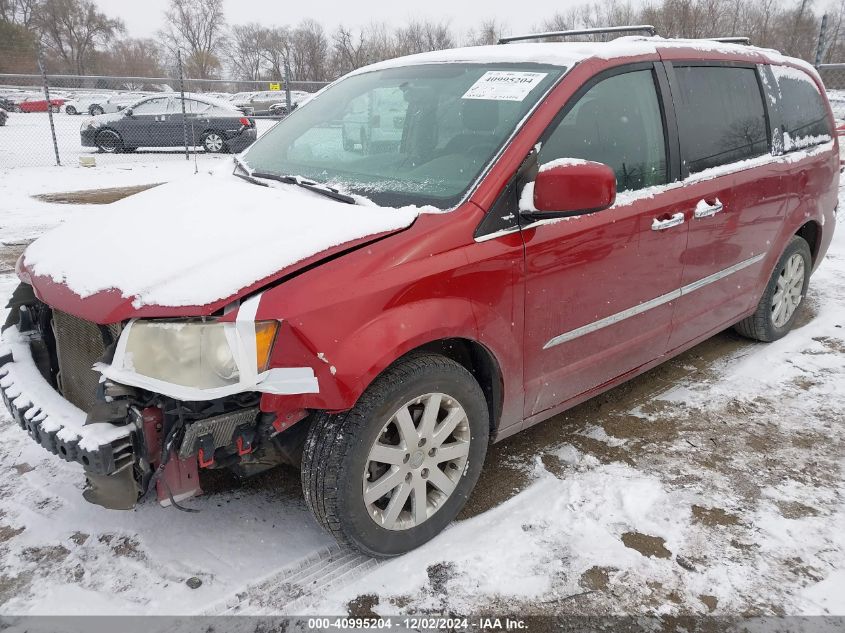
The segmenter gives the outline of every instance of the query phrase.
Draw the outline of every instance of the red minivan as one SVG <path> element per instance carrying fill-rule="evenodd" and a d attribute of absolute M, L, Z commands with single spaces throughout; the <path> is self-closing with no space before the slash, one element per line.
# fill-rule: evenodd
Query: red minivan
<path fill-rule="evenodd" d="M 87 500 L 110 508 L 129 509 L 153 486 L 162 505 L 175 505 L 200 491 L 200 470 L 228 467 L 244 477 L 286 462 L 300 468 L 305 500 L 320 523 L 340 541 L 376 557 L 402 554 L 432 538 L 456 517 L 479 477 L 489 445 L 633 377 L 732 325 L 749 338 L 771 342 L 790 331 L 813 270 L 827 251 L 836 222 L 839 157 L 831 112 L 818 76 L 809 65 L 768 50 L 711 41 L 626 37 L 603 43 L 519 43 L 427 53 L 376 64 L 346 75 L 289 116 L 224 168 L 165 185 L 70 220 L 30 245 L 17 266 L 22 283 L 12 298 L 0 356 L 3 398 L 20 426 L 47 449 L 85 468 Z M 354 107 L 362 126 L 397 131 L 360 144 L 343 143 L 343 124 Z"/>

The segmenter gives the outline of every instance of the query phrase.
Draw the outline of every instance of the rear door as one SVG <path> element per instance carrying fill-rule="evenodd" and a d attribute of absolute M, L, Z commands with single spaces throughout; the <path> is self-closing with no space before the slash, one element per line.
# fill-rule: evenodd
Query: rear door
<path fill-rule="evenodd" d="M 522 228 L 526 262 L 524 374 L 526 419 L 537 415 L 602 385 L 661 356 L 667 347 L 672 314 L 672 294 L 681 283 L 682 260 L 687 244 L 687 219 L 679 211 L 677 186 L 670 183 L 677 178 L 677 148 L 671 109 L 665 107 L 664 97 L 668 91 L 662 64 L 645 63 L 613 69 L 597 76 L 576 93 L 541 139 L 538 161 L 540 165 L 562 158 L 578 158 L 605 163 L 614 169 L 617 177 L 617 203 L 611 208 L 594 214 L 560 220 L 544 220 Z"/>
<path fill-rule="evenodd" d="M 683 190 L 686 194 L 684 211 L 691 216 L 689 227 L 689 244 L 683 263 L 682 296 L 677 300 L 670 348 L 676 348 L 714 333 L 733 324 L 757 302 L 761 289 L 757 288 L 763 261 L 779 231 L 789 197 L 789 182 L 772 160 L 768 104 L 764 97 L 762 78 L 756 65 L 721 62 L 667 62 L 681 145 Z"/>

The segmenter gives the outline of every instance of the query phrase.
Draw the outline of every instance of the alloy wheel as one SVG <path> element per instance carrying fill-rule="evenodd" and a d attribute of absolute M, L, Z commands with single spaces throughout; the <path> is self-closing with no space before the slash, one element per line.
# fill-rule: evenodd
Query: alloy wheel
<path fill-rule="evenodd" d="M 109 130 L 104 130 L 97 135 L 97 145 L 100 150 L 107 153 L 115 153 L 120 149 L 121 143 L 120 137 L 116 132 Z"/>
<path fill-rule="evenodd" d="M 204 146 L 207 152 L 220 152 L 223 147 L 223 140 L 219 134 L 215 133 L 210 133 L 205 136 L 204 142 Z"/>
<path fill-rule="evenodd" d="M 459 402 L 449 395 L 441 393 L 431 393 L 416 398 L 399 408 L 389 419 L 380 432 L 368 455 L 363 478 L 363 497 L 369 516 L 381 527 L 391 530 L 406 530 L 420 525 L 440 509 L 453 493 L 466 466 L 469 454 L 471 433 L 467 414 Z"/>
<path fill-rule="evenodd" d="M 788 259 L 777 280 L 777 287 L 772 299 L 772 323 L 777 328 L 782 328 L 791 318 L 800 304 L 805 280 L 805 266 L 804 259 L 799 253 L 795 253 Z"/>

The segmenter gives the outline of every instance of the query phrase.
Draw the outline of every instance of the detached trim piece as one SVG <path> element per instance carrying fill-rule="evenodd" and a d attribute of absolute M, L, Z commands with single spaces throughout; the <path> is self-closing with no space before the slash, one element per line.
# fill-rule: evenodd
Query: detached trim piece
<path fill-rule="evenodd" d="M 636 306 L 554 337 L 543 346 L 545 350 L 607 327 L 655 308 L 680 298 L 759 262 L 764 259 L 765 254 L 760 254 L 740 262 L 730 267 Z"/>

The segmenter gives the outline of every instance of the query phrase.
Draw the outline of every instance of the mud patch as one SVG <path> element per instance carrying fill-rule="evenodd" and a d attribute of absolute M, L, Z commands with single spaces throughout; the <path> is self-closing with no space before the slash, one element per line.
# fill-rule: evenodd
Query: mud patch
<path fill-rule="evenodd" d="M 64 561 L 70 553 L 68 549 L 61 545 L 49 546 L 31 547 L 25 548 L 22 552 L 22 557 L 26 560 L 40 565 L 47 564 L 58 564 Z"/>
<path fill-rule="evenodd" d="M 164 183 L 151 184 L 77 191 L 34 195 L 33 198 L 45 202 L 63 204 L 109 204 L 157 186 Z"/>
<path fill-rule="evenodd" d="M 815 508 L 802 503 L 795 501 L 788 502 L 784 501 L 779 501 L 775 503 L 781 515 L 788 519 L 800 519 L 815 516 L 819 516 L 820 512 Z"/>
<path fill-rule="evenodd" d="M 449 580 L 453 578 L 455 574 L 454 569 L 454 565 L 449 562 L 444 563 L 439 563 L 431 565 L 426 569 L 427 573 L 431 592 L 438 595 L 447 595 L 446 586 Z"/>
<path fill-rule="evenodd" d="M 692 505 L 692 515 L 694 521 L 711 527 L 720 526 L 732 526 L 739 525 L 740 521 L 739 517 L 724 510 L 718 507 L 708 508 L 696 505 Z"/>
<path fill-rule="evenodd" d="M 715 596 L 707 595 L 701 595 L 697 598 L 707 607 L 708 611 L 712 613 L 716 609 L 718 604 L 718 600 Z"/>
<path fill-rule="evenodd" d="M 22 533 L 25 529 L 25 527 L 16 528 L 6 525 L 0 525 L 0 543 L 8 541 Z"/>
<path fill-rule="evenodd" d="M 673 554 L 665 546 L 665 540 L 660 537 L 647 535 L 637 532 L 627 532 L 622 535 L 621 540 L 625 546 L 638 552 L 644 556 L 649 557 L 669 559 Z"/>
<path fill-rule="evenodd" d="M 619 570 L 615 568 L 594 566 L 583 573 L 579 580 L 580 586 L 586 589 L 596 591 L 606 591 L 610 580 L 610 574 Z"/>
<path fill-rule="evenodd" d="M 379 597 L 374 594 L 364 594 L 350 601 L 347 605 L 347 611 L 350 618 L 377 618 L 380 616 L 372 609 L 379 604 Z"/>
<path fill-rule="evenodd" d="M 14 467 L 18 475 L 22 475 L 34 470 L 34 467 L 33 467 L 27 463 L 21 463 L 19 464 L 15 464 Z"/>
<path fill-rule="evenodd" d="M 818 337 L 813 337 L 813 340 L 820 343 L 831 352 L 839 354 L 845 354 L 845 342 L 836 338 L 825 336 Z"/>
<path fill-rule="evenodd" d="M 90 535 L 82 532 L 76 531 L 69 537 L 72 542 L 79 546 L 83 545 L 86 542 Z"/>

